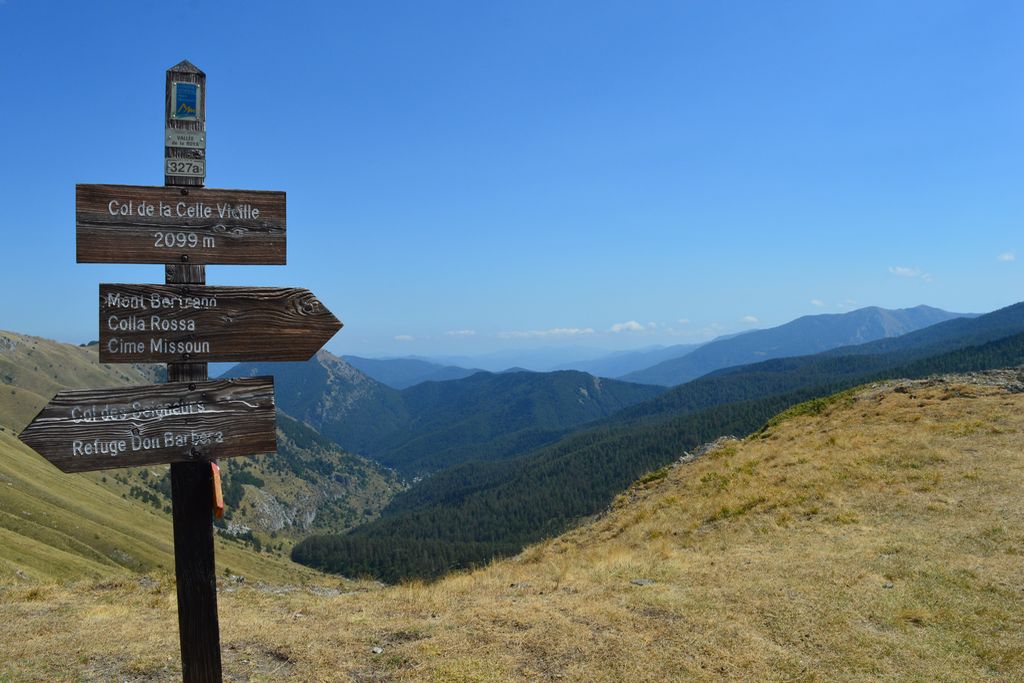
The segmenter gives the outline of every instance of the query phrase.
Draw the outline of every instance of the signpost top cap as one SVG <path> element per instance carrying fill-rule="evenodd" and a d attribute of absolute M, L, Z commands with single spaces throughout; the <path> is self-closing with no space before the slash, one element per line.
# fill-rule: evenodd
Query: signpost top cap
<path fill-rule="evenodd" d="M 205 76 L 205 73 L 193 64 L 187 60 L 183 60 L 168 70 L 169 73 L 185 73 L 194 74 L 202 76 Z"/>

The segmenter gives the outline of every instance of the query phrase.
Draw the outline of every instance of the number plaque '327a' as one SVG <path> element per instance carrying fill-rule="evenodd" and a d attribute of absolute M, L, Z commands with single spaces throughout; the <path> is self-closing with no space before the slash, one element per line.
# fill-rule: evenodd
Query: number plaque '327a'
<path fill-rule="evenodd" d="M 286 197 L 285 192 L 120 185 L 81 185 L 76 185 L 76 215 L 77 259 L 78 263 L 137 263 L 258 264 L 278 265 L 286 263 Z"/>

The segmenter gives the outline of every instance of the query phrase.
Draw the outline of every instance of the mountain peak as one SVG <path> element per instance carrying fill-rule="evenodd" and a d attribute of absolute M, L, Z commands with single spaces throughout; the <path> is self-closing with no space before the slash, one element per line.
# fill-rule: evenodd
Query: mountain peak
<path fill-rule="evenodd" d="M 719 338 L 685 355 L 624 376 L 623 380 L 665 385 L 678 385 L 719 369 L 772 359 L 819 353 L 840 347 L 865 343 L 885 338 L 896 337 L 964 315 L 922 305 L 906 309 L 887 309 L 875 306 L 864 307 L 849 312 L 807 315 L 773 328 L 752 331 L 725 339 Z"/>

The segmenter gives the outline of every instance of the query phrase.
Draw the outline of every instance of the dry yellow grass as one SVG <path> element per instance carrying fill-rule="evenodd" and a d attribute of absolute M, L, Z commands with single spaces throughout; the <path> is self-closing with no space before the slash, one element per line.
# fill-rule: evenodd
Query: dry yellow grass
<path fill-rule="evenodd" d="M 756 437 L 723 445 L 703 458 L 653 475 L 619 498 L 613 510 L 590 524 L 479 571 L 431 583 L 382 588 L 367 584 L 338 584 L 339 595 L 299 587 L 286 593 L 247 584 L 226 586 L 219 600 L 227 680 L 280 681 L 517 681 L 848 680 L 975 681 L 1024 679 L 1024 457 L 1021 453 L 1024 395 L 977 384 L 907 383 L 876 386 L 780 422 Z M 8 585 L 0 589 L 0 680 L 176 680 L 178 668 L 173 586 L 168 579 L 147 577 L 102 584 Z"/>

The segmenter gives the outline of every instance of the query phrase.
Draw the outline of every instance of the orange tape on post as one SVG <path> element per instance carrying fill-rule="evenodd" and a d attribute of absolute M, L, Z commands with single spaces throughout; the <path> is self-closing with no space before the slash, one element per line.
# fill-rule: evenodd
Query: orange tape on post
<path fill-rule="evenodd" d="M 219 465 L 215 462 L 211 462 L 213 485 L 213 511 L 216 519 L 221 519 L 223 515 L 225 507 L 222 489 Z"/>

